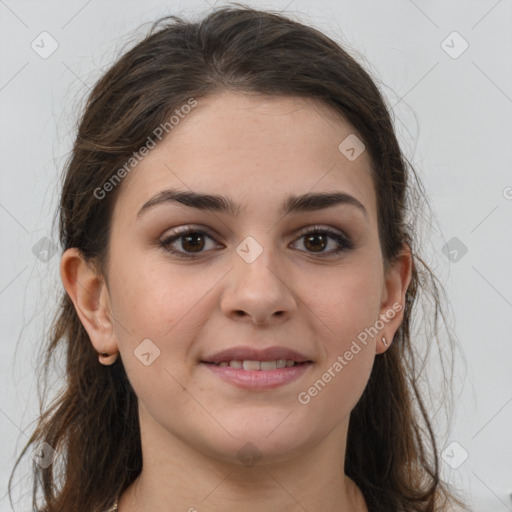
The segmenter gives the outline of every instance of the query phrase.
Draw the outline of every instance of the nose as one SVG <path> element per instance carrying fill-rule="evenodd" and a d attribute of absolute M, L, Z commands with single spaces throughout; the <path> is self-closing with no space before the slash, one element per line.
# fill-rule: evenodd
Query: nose
<path fill-rule="evenodd" d="M 258 325 L 272 324 L 284 322 L 293 316 L 297 308 L 296 300 L 289 279 L 283 270 L 282 266 L 278 266 L 271 250 L 265 249 L 255 260 L 249 263 L 235 253 L 233 263 L 234 267 L 227 277 L 228 281 L 221 299 L 221 308 L 224 314 L 231 319 L 238 321 L 242 320 Z"/>

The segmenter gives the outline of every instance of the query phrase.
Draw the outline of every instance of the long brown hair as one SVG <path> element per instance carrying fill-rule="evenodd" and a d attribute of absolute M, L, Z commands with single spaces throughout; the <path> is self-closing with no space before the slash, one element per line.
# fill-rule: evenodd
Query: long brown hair
<path fill-rule="evenodd" d="M 415 223 L 409 221 L 424 193 L 419 179 L 399 147 L 387 104 L 367 71 L 337 43 L 319 31 L 279 14 L 236 5 L 215 10 L 196 23 L 170 16 L 157 21 L 143 40 L 121 56 L 96 84 L 88 97 L 70 158 L 66 165 L 59 211 L 61 249 L 75 247 L 102 272 L 106 273 L 111 215 L 120 187 L 116 187 L 100 200 L 97 193 L 113 175 L 180 106 L 224 90 L 279 96 L 295 96 L 318 99 L 343 115 L 361 135 L 372 160 L 378 212 L 379 234 L 385 264 L 391 264 L 407 243 L 412 250 L 414 266 L 411 283 L 407 291 L 403 320 L 388 351 L 376 357 L 368 385 L 350 417 L 344 472 L 356 482 L 368 501 L 378 503 L 378 510 L 434 512 L 444 510 L 448 503 L 463 504 L 440 478 L 440 462 L 435 435 L 419 385 L 418 351 L 411 338 L 412 316 L 420 293 L 430 293 L 433 305 L 432 342 L 437 341 L 437 324 L 443 318 L 440 282 L 415 251 Z M 16 462 L 13 473 L 29 447 L 46 443 L 65 456 L 46 468 L 34 462 L 33 506 L 42 512 L 97 512 L 105 510 L 142 471 L 142 455 L 136 395 L 129 382 L 120 357 L 111 367 L 98 364 L 97 355 L 68 295 L 64 292 L 40 363 L 45 373 L 61 348 L 65 349 L 66 371 L 64 386 L 51 405 L 42 404 L 38 425 Z M 38 504 L 38 489 L 42 489 L 42 504 Z"/>

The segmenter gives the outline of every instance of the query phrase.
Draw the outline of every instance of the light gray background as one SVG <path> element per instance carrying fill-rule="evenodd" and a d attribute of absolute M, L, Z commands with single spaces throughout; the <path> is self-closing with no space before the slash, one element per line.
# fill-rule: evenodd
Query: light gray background
<path fill-rule="evenodd" d="M 390 0 L 380 1 L 251 1 L 249 5 L 287 10 L 360 52 L 373 75 L 384 84 L 384 91 L 393 110 L 402 146 L 424 181 L 439 221 L 427 238 L 431 248 L 427 258 L 445 284 L 453 309 L 449 314 L 468 367 L 459 366 L 455 380 L 456 400 L 454 424 L 440 447 L 451 460 L 460 461 L 466 451 L 469 458 L 455 470 L 443 461 L 443 475 L 470 496 L 475 512 L 512 510 L 512 427 L 512 268 L 512 166 L 512 4 L 511 0 L 453 1 Z M 27 440 L 38 412 L 34 367 L 43 329 L 47 326 L 60 282 L 58 274 L 59 253 L 44 262 L 33 253 L 33 247 L 45 237 L 58 242 L 52 223 L 58 192 L 58 177 L 72 144 L 74 122 L 84 94 L 134 35 L 135 28 L 162 15 L 202 13 L 210 9 L 205 1 L 46 1 L 0 0 L 0 168 L 1 172 L 0 205 L 1 249 L 0 282 L 1 382 L 0 409 L 0 511 L 11 510 L 6 494 L 7 480 L 16 455 Z M 16 474 L 14 496 L 21 501 L 16 510 L 29 510 L 26 499 L 30 488 L 26 475 L 28 460 Z M 44 60 L 30 46 L 46 30 L 60 45 L 53 54 Z M 452 258 L 450 263 L 441 248 L 449 241 Z M 470 47 L 458 57 L 464 41 L 451 32 L 457 31 Z M 454 243 L 468 247 L 465 255 Z"/>

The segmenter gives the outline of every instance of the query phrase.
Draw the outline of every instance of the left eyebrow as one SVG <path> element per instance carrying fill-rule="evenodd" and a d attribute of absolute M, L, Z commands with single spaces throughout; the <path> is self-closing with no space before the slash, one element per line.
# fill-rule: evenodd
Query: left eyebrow
<path fill-rule="evenodd" d="M 160 192 L 147 201 L 136 214 L 138 218 L 151 209 L 158 205 L 170 203 L 180 203 L 186 206 L 198 209 L 223 213 L 236 217 L 240 214 L 242 207 L 226 196 L 200 193 L 175 189 L 167 189 Z M 343 192 L 331 192 L 327 193 L 308 193 L 296 196 L 292 195 L 287 196 L 281 205 L 281 214 L 285 215 L 291 213 L 303 213 L 323 209 L 342 204 L 355 207 L 368 218 L 368 212 L 361 202 L 353 196 Z"/>

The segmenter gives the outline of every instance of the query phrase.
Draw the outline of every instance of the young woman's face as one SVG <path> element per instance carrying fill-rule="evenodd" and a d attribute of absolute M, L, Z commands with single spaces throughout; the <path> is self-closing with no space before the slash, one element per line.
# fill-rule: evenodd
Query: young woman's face
<path fill-rule="evenodd" d="M 203 100 L 125 177 L 113 214 L 108 267 L 108 289 L 116 341 L 126 372 L 138 397 L 142 433 L 158 433 L 221 459 L 233 460 L 252 455 L 263 462 L 288 458 L 330 437 L 343 444 L 350 413 L 366 387 L 376 352 L 383 351 L 381 336 L 392 339 L 400 314 L 388 321 L 393 297 L 387 287 L 378 235 L 376 203 L 368 153 L 354 143 L 355 130 L 323 104 L 298 98 L 273 98 L 224 92 Z M 205 199 L 196 208 L 171 199 L 171 191 L 216 196 L 216 201 Z M 270 370 L 238 369 L 238 362 L 215 366 L 214 361 L 264 361 Z M 343 193 L 335 200 L 303 200 L 304 195 Z M 283 360 L 303 361 L 283 369 Z M 219 208 L 229 202 L 235 209 Z M 367 331 L 377 323 L 379 332 Z M 249 369 L 259 363 L 245 363 Z"/>

